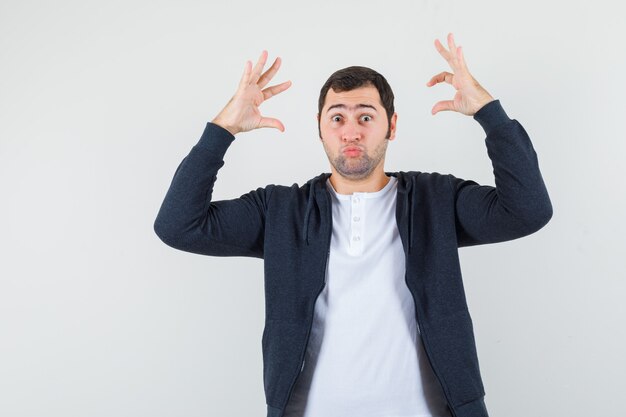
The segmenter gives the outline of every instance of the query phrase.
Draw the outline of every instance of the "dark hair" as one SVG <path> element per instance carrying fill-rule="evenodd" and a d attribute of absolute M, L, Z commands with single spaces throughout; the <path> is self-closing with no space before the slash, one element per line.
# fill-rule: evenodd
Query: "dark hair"
<path fill-rule="evenodd" d="M 333 73 L 321 88 L 318 104 L 318 112 L 321 118 L 322 109 L 324 105 L 327 93 L 330 88 L 337 92 L 349 91 L 364 86 L 373 86 L 377 89 L 380 96 L 381 103 L 386 112 L 388 120 L 388 131 L 386 137 L 389 138 L 391 125 L 391 118 L 394 113 L 394 95 L 392 90 L 385 77 L 374 70 L 363 66 L 351 66 L 339 70 Z M 321 135 L 320 122 L 318 120 L 318 128 L 320 139 Z"/>

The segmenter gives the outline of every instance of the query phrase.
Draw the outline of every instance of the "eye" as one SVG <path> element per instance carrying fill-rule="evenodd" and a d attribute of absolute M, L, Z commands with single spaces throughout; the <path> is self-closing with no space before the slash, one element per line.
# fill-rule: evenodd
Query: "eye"
<path fill-rule="evenodd" d="M 334 121 L 339 121 L 335 119 L 337 118 L 339 118 L 342 116 L 336 115 L 332 117 L 331 120 Z"/>
<path fill-rule="evenodd" d="M 369 118 L 370 119 L 366 121 L 371 121 L 372 117 L 368 115 L 364 115 L 361 117 L 365 118 Z"/>

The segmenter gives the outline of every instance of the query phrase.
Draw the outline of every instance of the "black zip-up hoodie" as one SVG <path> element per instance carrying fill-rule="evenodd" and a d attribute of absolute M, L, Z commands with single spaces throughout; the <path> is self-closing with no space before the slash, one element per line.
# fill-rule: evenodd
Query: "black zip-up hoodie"
<path fill-rule="evenodd" d="M 425 351 L 454 417 L 486 417 L 487 413 L 472 324 L 465 297 L 458 255 L 458 247 L 507 241 L 531 234 L 542 228 L 552 218 L 552 206 L 538 164 L 537 156 L 527 133 L 518 121 L 509 119 L 498 99 L 482 107 L 474 116 L 486 132 L 485 144 L 492 163 L 496 188 L 446 174 L 413 171 L 385 172 L 398 179 L 396 219 L 406 257 L 405 281 L 414 299 L 416 317 Z M 303 365 L 316 299 L 324 287 L 332 227 L 331 200 L 324 182 L 331 174 L 323 173 L 299 186 L 267 185 L 230 200 L 212 201 L 213 187 L 226 151 L 236 137 L 222 127 L 209 122 L 198 142 L 178 166 L 154 224 L 154 231 L 164 243 L 179 250 L 211 256 L 246 256 L 264 259 L 265 325 L 262 338 L 263 374 L 268 417 L 281 417 Z"/>

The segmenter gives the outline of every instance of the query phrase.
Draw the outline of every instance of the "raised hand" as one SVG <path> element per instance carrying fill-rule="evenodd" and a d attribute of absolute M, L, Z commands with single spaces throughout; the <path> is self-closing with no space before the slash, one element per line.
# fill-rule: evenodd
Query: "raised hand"
<path fill-rule="evenodd" d="M 261 74 L 266 62 L 268 54 L 266 50 L 263 50 L 259 59 L 253 69 L 251 61 L 246 61 L 244 72 L 240 81 L 237 91 L 224 108 L 212 121 L 230 131 L 233 135 L 259 128 L 267 127 L 278 128 L 282 133 L 286 129 L 280 120 L 262 116 L 258 107 L 266 100 L 282 92 L 291 86 L 291 80 L 263 89 L 276 73 L 280 66 L 281 60 L 279 56 L 265 73 Z"/>
<path fill-rule="evenodd" d="M 457 91 L 453 100 L 440 101 L 435 104 L 430 112 L 434 115 L 440 111 L 454 111 L 472 116 L 486 104 L 495 99 L 473 78 L 468 69 L 463 54 L 462 47 L 457 47 L 454 42 L 453 33 L 448 33 L 448 42 L 449 50 L 445 49 L 438 39 L 435 40 L 435 46 L 438 51 L 446 60 L 454 73 L 444 71 L 432 77 L 426 85 L 430 87 L 442 82 L 450 83 Z"/>

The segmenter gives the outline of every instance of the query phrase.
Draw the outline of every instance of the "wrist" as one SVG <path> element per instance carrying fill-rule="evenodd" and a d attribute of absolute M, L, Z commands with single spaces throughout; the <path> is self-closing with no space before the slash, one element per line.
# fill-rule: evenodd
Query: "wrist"
<path fill-rule="evenodd" d="M 512 120 L 504 110 L 499 100 L 496 99 L 483 106 L 473 117 L 482 127 L 487 135 L 489 137 L 490 132 L 494 130 L 499 126 Z"/>
<path fill-rule="evenodd" d="M 472 116 L 479 112 L 482 109 L 488 104 L 495 100 L 492 96 L 488 95 L 482 99 L 481 100 L 476 107 L 476 109 L 472 115 Z"/>
<path fill-rule="evenodd" d="M 233 127 L 221 120 L 219 116 L 214 118 L 211 122 L 225 129 L 230 132 L 233 136 L 240 132 L 239 131 Z"/>

